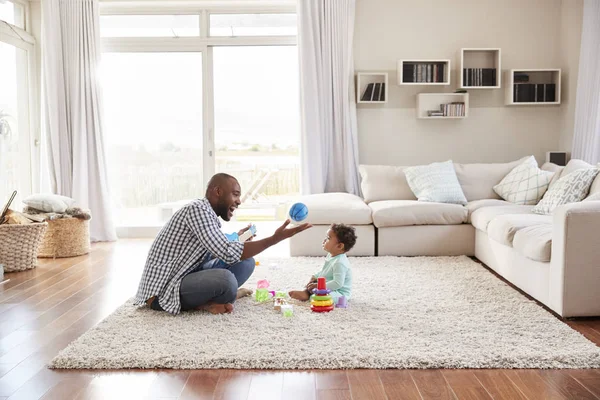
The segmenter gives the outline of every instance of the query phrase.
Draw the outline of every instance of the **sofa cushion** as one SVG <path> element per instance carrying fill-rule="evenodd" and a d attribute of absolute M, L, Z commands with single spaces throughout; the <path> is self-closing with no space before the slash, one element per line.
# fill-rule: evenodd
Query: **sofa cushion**
<path fill-rule="evenodd" d="M 554 174 L 551 181 L 550 182 L 549 187 L 550 187 L 559 179 L 562 172 L 565 167 L 563 166 L 559 166 L 553 163 L 547 162 L 541 166 L 541 170 L 546 171 L 553 172 Z"/>
<path fill-rule="evenodd" d="M 541 224 L 526 227 L 516 232 L 513 241 L 513 248 L 521 254 L 526 257 L 533 260 L 543 262 L 549 262 L 551 259 L 552 235 L 553 229 L 552 224 Z"/>
<path fill-rule="evenodd" d="M 592 183 L 590 187 L 588 198 L 600 196 L 600 172 L 596 177 Z M 600 169 L 600 162 L 596 167 Z"/>
<path fill-rule="evenodd" d="M 488 237 L 495 241 L 508 246 L 513 246 L 513 240 L 516 233 L 526 227 L 543 224 L 552 224 L 552 216 L 532 214 L 509 214 L 505 215 L 501 215 L 496 217 L 489 222 L 487 230 Z"/>
<path fill-rule="evenodd" d="M 323 194 L 315 194 L 300 197 L 297 201 L 305 204 L 308 209 L 308 216 L 302 223 L 306 222 L 317 225 L 336 223 L 340 223 L 356 225 L 372 224 L 371 210 L 367 204 L 359 197 L 352 194 L 344 193 L 325 193 Z"/>
<path fill-rule="evenodd" d="M 537 165 L 535 158 L 532 156 L 524 162 L 511 170 L 502 180 L 499 184 L 494 186 L 493 189 L 499 196 L 508 201 L 515 204 L 534 205 L 538 203 L 546 191 L 555 173 L 541 170 Z"/>
<path fill-rule="evenodd" d="M 579 169 L 571 173 L 561 177 L 546 193 L 540 202 L 533 208 L 532 212 L 539 214 L 552 214 L 556 207 L 562 205 L 581 201 L 588 196 L 590 187 L 592 183 L 598 174 L 599 169 L 595 168 L 586 168 L 584 169 Z"/>
<path fill-rule="evenodd" d="M 484 199 L 501 199 L 494 191 L 493 187 L 499 183 L 513 168 L 527 160 L 530 156 L 512 162 L 506 163 L 491 163 L 469 164 L 463 164 L 455 163 L 455 171 L 465 196 L 469 201 Z"/>
<path fill-rule="evenodd" d="M 487 232 L 490 221 L 500 215 L 517 214 L 530 214 L 533 206 L 525 205 L 511 205 L 507 206 L 483 207 L 478 209 L 471 214 L 471 222 L 474 227 L 484 232 Z"/>
<path fill-rule="evenodd" d="M 373 201 L 390 200 L 417 200 L 409 186 L 405 175 L 403 171 L 405 167 L 376 165 L 360 165 L 359 169 L 361 177 L 361 189 L 365 202 L 369 203 Z"/>
<path fill-rule="evenodd" d="M 392 200 L 390 201 L 384 201 L 372 202 L 369 205 L 373 211 L 373 221 L 375 226 L 379 228 L 384 227 L 419 225 L 450 225 L 461 224 L 465 222 L 467 217 L 467 209 L 461 205 L 444 203 L 425 202 L 406 200 Z"/>
<path fill-rule="evenodd" d="M 419 201 L 443 203 L 461 204 L 465 205 L 467 201 L 458 182 L 452 161 L 446 161 L 411 167 L 407 167 L 404 171 L 409 185 L 411 189 Z"/>
<path fill-rule="evenodd" d="M 471 201 L 465 206 L 468 212 L 467 220 L 467 224 L 471 222 L 471 216 L 473 212 L 483 207 L 507 206 L 513 204 L 504 200 L 494 199 L 483 199 L 479 200 Z"/>
<path fill-rule="evenodd" d="M 561 178 L 571 173 L 581 169 L 587 169 L 594 168 L 595 166 L 586 162 L 582 160 L 576 159 L 571 159 L 567 164 L 562 170 L 560 177 Z"/>

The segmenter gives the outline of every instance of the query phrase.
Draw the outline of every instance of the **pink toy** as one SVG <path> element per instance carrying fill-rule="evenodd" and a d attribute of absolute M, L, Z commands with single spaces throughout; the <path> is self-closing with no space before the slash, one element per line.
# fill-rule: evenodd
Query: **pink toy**
<path fill-rule="evenodd" d="M 265 289 L 269 287 L 270 285 L 269 281 L 265 279 L 262 279 L 257 282 L 257 288 L 260 289 Z"/>

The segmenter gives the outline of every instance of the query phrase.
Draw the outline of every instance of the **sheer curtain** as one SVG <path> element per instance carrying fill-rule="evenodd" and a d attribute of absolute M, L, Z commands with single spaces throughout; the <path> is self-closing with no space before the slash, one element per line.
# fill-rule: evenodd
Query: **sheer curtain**
<path fill-rule="evenodd" d="M 356 109 L 354 97 L 353 42 L 355 8 L 355 0 L 299 0 L 297 9 L 299 26 L 298 41 L 300 67 L 302 144 L 302 194 L 330 192 L 344 192 L 359 194 L 360 186 L 358 171 L 358 151 Z"/>
<path fill-rule="evenodd" d="M 576 101 L 574 133 L 572 154 L 572 158 L 581 159 L 593 164 L 600 162 L 600 39 L 600 0 L 584 0 L 583 21 Z"/>
<path fill-rule="evenodd" d="M 42 44 L 44 92 L 44 129 L 48 139 L 50 174 L 53 192 L 74 198 L 78 204 L 91 210 L 90 238 L 94 241 L 116 241 L 116 233 L 111 216 L 102 127 L 101 98 L 97 81 L 100 56 L 99 13 L 97 0 L 43 0 L 42 4 L 43 40 Z"/>

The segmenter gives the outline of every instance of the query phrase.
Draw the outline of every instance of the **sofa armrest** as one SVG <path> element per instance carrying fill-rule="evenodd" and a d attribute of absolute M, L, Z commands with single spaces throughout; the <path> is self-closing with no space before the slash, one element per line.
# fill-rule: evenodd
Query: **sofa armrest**
<path fill-rule="evenodd" d="M 549 304 L 552 309 L 563 317 L 600 315 L 600 201 L 585 201 L 561 206 L 556 209 L 553 216 L 553 231 L 552 252 L 550 270 Z"/>

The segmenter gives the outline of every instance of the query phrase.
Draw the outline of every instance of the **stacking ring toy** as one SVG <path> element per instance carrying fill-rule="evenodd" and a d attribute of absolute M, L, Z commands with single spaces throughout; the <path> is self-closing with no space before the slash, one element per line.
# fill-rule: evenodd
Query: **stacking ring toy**
<path fill-rule="evenodd" d="M 323 301 L 311 301 L 311 305 L 317 307 L 328 307 L 334 305 L 333 300 L 329 299 L 331 300 Z"/>
<path fill-rule="evenodd" d="M 312 292 L 317 295 L 326 295 L 330 293 L 331 291 L 327 289 L 313 289 Z"/>
<path fill-rule="evenodd" d="M 327 307 L 311 307 L 311 310 L 314 312 L 328 312 L 333 310 L 334 308 L 334 306 L 331 306 Z"/>
<path fill-rule="evenodd" d="M 324 301 L 331 300 L 331 296 L 323 296 L 313 295 L 311 298 L 311 300 L 316 301 Z"/>

